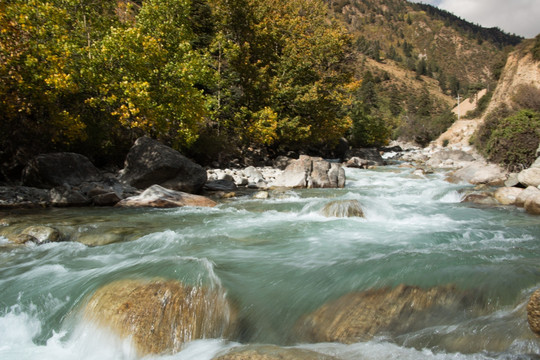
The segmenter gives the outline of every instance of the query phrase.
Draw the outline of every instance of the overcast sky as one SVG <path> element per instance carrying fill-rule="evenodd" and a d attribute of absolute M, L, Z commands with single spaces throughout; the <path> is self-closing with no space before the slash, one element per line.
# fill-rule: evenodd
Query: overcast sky
<path fill-rule="evenodd" d="M 540 0 L 409 0 L 413 2 L 421 2 L 433 5 L 450 12 L 470 22 L 478 24 L 484 27 L 498 27 L 508 33 L 514 33 L 531 39 L 540 33 Z"/>

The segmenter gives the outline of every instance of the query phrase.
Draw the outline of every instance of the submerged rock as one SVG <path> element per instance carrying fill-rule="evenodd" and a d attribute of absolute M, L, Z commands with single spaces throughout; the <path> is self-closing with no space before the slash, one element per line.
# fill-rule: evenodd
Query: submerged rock
<path fill-rule="evenodd" d="M 167 189 L 158 185 L 153 185 L 139 195 L 124 199 L 116 204 L 117 207 L 150 207 L 165 208 L 189 206 L 209 207 L 213 207 L 217 205 L 217 203 L 207 197 Z"/>
<path fill-rule="evenodd" d="M 188 286 L 176 281 L 166 280 L 143 281 L 139 280 L 121 280 L 109 284 L 97 290 L 89 300 L 84 310 L 84 315 L 86 319 L 99 325 L 110 329 L 121 337 L 126 338 L 130 337 L 140 355 L 170 353 L 179 351 L 186 342 L 203 338 L 220 338 L 228 336 L 231 331 L 234 318 L 231 313 L 228 303 L 222 293 L 201 287 Z"/>
<path fill-rule="evenodd" d="M 364 213 L 358 200 L 338 200 L 336 201 L 332 201 L 326 204 L 322 210 L 323 215 L 329 217 L 364 217 Z"/>
<path fill-rule="evenodd" d="M 273 345 L 249 345 L 232 349 L 225 354 L 212 359 L 215 360 L 334 360 L 338 358 L 332 356 L 305 349 L 293 348 L 285 348 Z"/>
<path fill-rule="evenodd" d="M 443 318 L 447 320 L 464 311 L 474 300 L 467 292 L 458 291 L 454 286 L 447 286 L 424 289 L 413 286 L 401 285 L 393 289 L 380 289 L 348 294 L 328 303 L 299 321 L 296 328 L 301 340 L 312 342 L 339 342 L 348 344 L 371 339 L 377 334 L 388 333 L 396 335 L 438 324 Z"/>
<path fill-rule="evenodd" d="M 29 242 L 33 242 L 37 244 L 41 244 L 53 242 L 58 242 L 63 240 L 63 237 L 59 230 L 53 227 L 40 225 L 35 225 L 27 227 L 17 234 L 13 234 L 5 233 L 7 238 L 12 242 L 18 244 L 23 244 Z"/>
<path fill-rule="evenodd" d="M 474 193 L 470 193 L 464 196 L 463 200 L 460 202 L 465 203 L 471 203 L 481 205 L 494 206 L 499 204 L 499 202 L 495 199 L 491 193 L 485 192 L 478 192 Z"/>
<path fill-rule="evenodd" d="M 537 289 L 532 295 L 528 303 L 527 308 L 527 316 L 530 329 L 537 335 L 540 336 L 540 289 Z"/>
<path fill-rule="evenodd" d="M 199 165 L 193 162 L 175 150 L 158 142 L 148 137 L 142 137 L 137 139 L 134 145 L 130 150 L 125 161 L 125 167 L 122 171 L 121 180 L 126 183 L 139 189 L 143 189 L 155 184 L 159 184 L 163 187 L 175 190 L 191 193 L 196 193 L 200 191 L 207 180 L 207 175 L 205 170 Z"/>

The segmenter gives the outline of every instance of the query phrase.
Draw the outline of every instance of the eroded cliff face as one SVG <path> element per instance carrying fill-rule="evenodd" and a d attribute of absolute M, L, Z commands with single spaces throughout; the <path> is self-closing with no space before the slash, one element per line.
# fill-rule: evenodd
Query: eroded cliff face
<path fill-rule="evenodd" d="M 532 85 L 540 89 L 540 62 L 534 60 L 530 50 L 533 45 L 533 41 L 526 41 L 515 50 L 514 52 L 510 53 L 500 79 L 495 90 L 490 103 L 485 114 L 488 114 L 500 105 L 505 104 L 512 108 L 516 108 L 515 97 L 520 87 L 524 85 Z"/>
<path fill-rule="evenodd" d="M 519 104 L 515 101 L 524 102 L 518 98 L 527 92 L 519 91 L 525 86 L 533 86 L 540 90 L 540 62 L 533 59 L 531 50 L 534 45 L 534 40 L 527 40 L 518 46 L 515 51 L 509 54 L 507 61 L 489 104 L 484 114 L 481 118 L 469 119 L 463 119 L 454 123 L 450 128 L 431 144 L 431 147 L 438 148 L 445 146 L 449 146 L 456 149 L 462 149 L 467 150 L 471 149 L 470 140 L 480 126 L 484 121 L 487 115 L 494 111 L 498 111 L 501 105 L 505 105 L 511 110 L 518 110 L 524 106 Z M 473 109 L 468 107 L 467 111 Z"/>

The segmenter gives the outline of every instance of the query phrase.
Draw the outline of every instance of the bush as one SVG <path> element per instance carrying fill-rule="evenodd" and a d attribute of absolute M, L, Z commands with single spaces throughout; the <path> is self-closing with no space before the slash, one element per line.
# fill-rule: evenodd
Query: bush
<path fill-rule="evenodd" d="M 540 142 L 540 113 L 530 110 L 521 110 L 513 115 L 498 121 L 491 121 L 488 125 L 490 131 L 487 137 L 488 129 L 484 129 L 485 133 L 483 135 L 487 140 L 483 149 L 489 160 L 493 162 L 502 164 L 513 170 L 518 170 L 524 168 L 528 168 L 535 160 L 536 156 L 535 154 Z"/>

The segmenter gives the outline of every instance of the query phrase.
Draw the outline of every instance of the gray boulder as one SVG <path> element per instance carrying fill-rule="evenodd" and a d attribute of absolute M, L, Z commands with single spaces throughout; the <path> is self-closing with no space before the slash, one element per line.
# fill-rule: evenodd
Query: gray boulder
<path fill-rule="evenodd" d="M 238 189 L 237 186 L 234 181 L 229 180 L 225 179 L 220 179 L 222 180 L 216 180 L 207 182 L 204 187 L 205 190 L 210 191 L 235 191 Z"/>
<path fill-rule="evenodd" d="M 91 205 L 91 200 L 84 195 L 79 191 L 64 186 L 60 186 L 54 188 L 50 190 L 50 203 L 52 206 L 59 207 L 84 206 Z"/>
<path fill-rule="evenodd" d="M 79 154 L 66 152 L 64 153 L 52 153 L 39 155 L 28 162 L 22 173 L 22 181 L 23 185 L 37 188 L 50 189 L 59 186 L 76 186 L 86 181 L 100 181 L 102 178 L 100 171 L 93 165 L 87 157 Z"/>
<path fill-rule="evenodd" d="M 345 173 L 340 164 L 335 163 L 331 163 L 320 158 L 311 157 L 303 155 L 297 160 L 291 161 L 283 173 L 276 177 L 275 181 L 271 185 L 275 187 L 306 188 L 343 188 L 345 185 Z"/>
<path fill-rule="evenodd" d="M 120 180 L 139 189 L 144 189 L 152 185 L 157 184 L 170 189 L 192 193 L 198 193 L 207 181 L 207 173 L 201 166 L 193 162 L 175 150 L 158 142 L 148 137 L 142 137 L 137 139 L 134 145 L 130 150 L 125 161 L 125 167 L 122 171 Z"/>
<path fill-rule="evenodd" d="M 354 148 L 346 151 L 344 160 L 347 161 L 354 157 L 361 159 L 366 160 L 373 163 L 378 166 L 384 165 L 384 160 L 376 148 Z"/>

